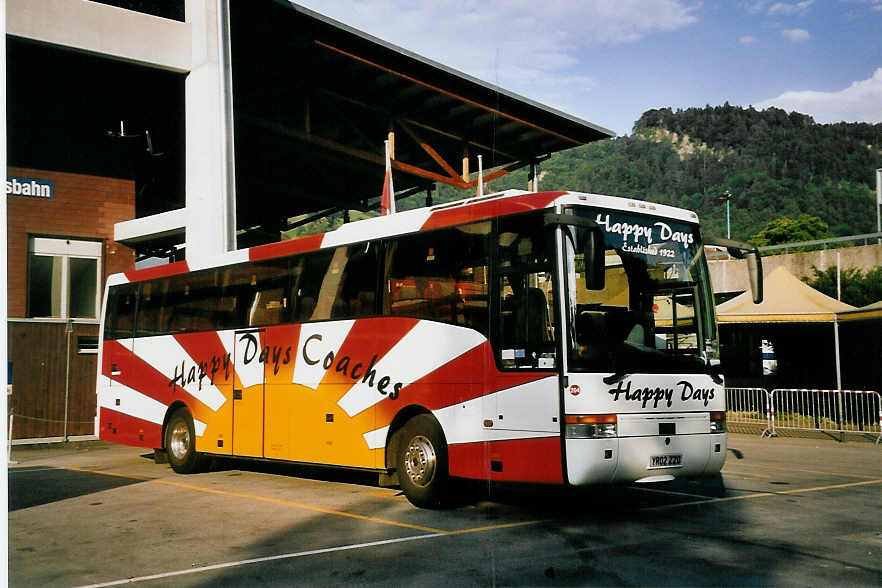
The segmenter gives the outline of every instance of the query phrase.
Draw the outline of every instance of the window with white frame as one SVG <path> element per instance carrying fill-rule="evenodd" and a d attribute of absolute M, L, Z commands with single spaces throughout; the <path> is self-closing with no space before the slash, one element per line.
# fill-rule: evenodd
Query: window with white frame
<path fill-rule="evenodd" d="M 31 237 L 29 245 L 27 289 L 28 301 L 28 316 L 35 318 L 61 318 L 98 319 L 100 296 L 102 243 L 98 241 L 36 237 Z"/>

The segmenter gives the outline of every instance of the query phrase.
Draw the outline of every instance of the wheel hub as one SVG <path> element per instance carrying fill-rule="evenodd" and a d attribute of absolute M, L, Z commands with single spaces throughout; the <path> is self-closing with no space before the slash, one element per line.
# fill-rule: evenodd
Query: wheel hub
<path fill-rule="evenodd" d="M 181 460 L 185 459 L 190 447 L 191 442 L 189 429 L 185 422 L 178 421 L 173 423 L 170 435 L 170 441 L 168 450 L 177 460 Z"/>
<path fill-rule="evenodd" d="M 415 436 L 410 442 L 405 452 L 404 459 L 404 463 L 407 475 L 414 485 L 425 487 L 429 485 L 433 479 L 436 467 L 437 460 L 434 448 L 430 440 L 423 436 Z"/>

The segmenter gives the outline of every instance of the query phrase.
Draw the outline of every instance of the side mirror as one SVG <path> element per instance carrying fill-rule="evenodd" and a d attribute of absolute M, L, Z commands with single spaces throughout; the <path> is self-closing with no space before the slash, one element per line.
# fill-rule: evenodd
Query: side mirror
<path fill-rule="evenodd" d="M 760 304 L 763 300 L 763 280 L 762 261 L 757 247 L 753 244 L 720 238 L 709 238 L 704 241 L 704 245 L 720 246 L 725 247 L 730 255 L 738 259 L 744 259 L 747 263 L 749 282 L 754 304 Z"/>
<path fill-rule="evenodd" d="M 606 255 L 605 250 L 605 241 L 602 231 L 598 228 L 592 228 L 587 233 L 583 252 L 585 267 L 585 287 L 589 290 L 603 290 L 605 287 L 605 277 L 606 273 L 605 260 Z"/>

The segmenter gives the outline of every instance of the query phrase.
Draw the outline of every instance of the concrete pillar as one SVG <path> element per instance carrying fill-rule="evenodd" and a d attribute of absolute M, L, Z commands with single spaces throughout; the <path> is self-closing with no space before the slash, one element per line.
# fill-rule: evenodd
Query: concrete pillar
<path fill-rule="evenodd" d="M 8 435 L 6 418 L 8 413 L 7 406 L 7 328 L 8 295 L 6 291 L 0 297 L 0 368 L 3 372 L 2 380 L 4 384 L 0 392 L 0 407 L 3 411 L 0 426 L 0 443 L 4 444 L 11 441 Z M 8 285 L 7 266 L 7 199 L 5 187 L 7 165 L 6 106 L 4 102 L 4 116 L 0 117 L 0 167 L 4 172 L 4 186 L 0 211 L 0 225 L 3 229 L 3 235 L 0 240 L 0 280 Z M 0 48 L 0 95 L 6 101 L 6 0 L 0 0 L 0 33 L 4 42 Z M 8 468 L 3 466 L 0 470 L 0 498 L 6 505 L 8 498 Z M 8 565 L 6 561 L 0 563 L 0 583 L 8 586 Z M 9 462 L 9 448 L 5 447 L 3 453 Z M 4 520 L 3 531 L 9 531 Z"/>
<path fill-rule="evenodd" d="M 185 82 L 186 134 L 186 258 L 191 268 L 198 267 L 215 256 L 236 248 L 236 208 L 230 56 L 228 0 L 186 0 L 186 19 L 192 28 L 192 53 L 191 70 Z"/>

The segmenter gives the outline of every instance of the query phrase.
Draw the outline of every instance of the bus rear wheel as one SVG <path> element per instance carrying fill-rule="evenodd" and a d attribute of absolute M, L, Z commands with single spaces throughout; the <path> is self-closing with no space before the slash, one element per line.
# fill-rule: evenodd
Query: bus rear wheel
<path fill-rule="evenodd" d="M 405 495 L 413 505 L 423 508 L 442 508 L 449 503 L 450 482 L 449 478 L 447 448 L 440 426 L 434 418 L 426 414 L 421 414 L 410 419 L 399 432 L 396 468 L 399 483 Z"/>
<path fill-rule="evenodd" d="M 204 462 L 201 455 L 195 451 L 195 429 L 192 417 L 187 409 L 180 408 L 173 412 L 167 424 L 165 432 L 165 446 L 169 463 L 174 471 L 181 474 L 188 474 L 198 472 Z"/>

